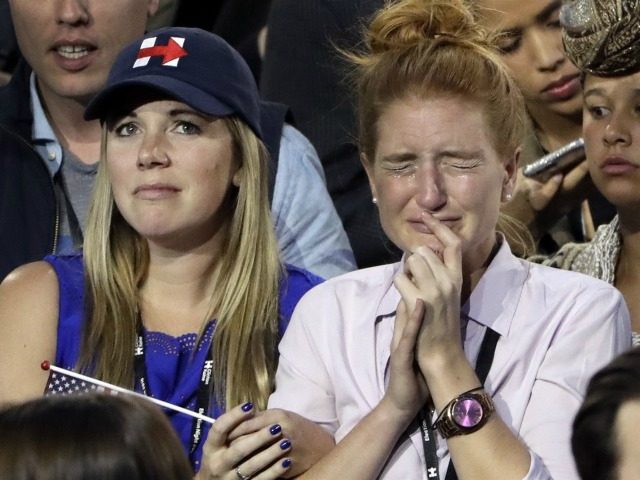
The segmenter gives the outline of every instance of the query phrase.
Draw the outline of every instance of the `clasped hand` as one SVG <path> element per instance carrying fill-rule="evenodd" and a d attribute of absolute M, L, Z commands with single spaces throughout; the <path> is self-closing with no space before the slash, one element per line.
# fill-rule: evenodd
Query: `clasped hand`
<path fill-rule="evenodd" d="M 460 240 L 449 228 L 426 214 L 423 219 L 441 245 L 441 251 L 423 246 L 417 247 L 406 259 L 403 271 L 395 278 L 394 283 L 402 298 L 398 305 L 391 348 L 389 387 L 385 397 L 399 412 L 410 420 L 429 398 L 428 386 L 430 376 L 445 373 L 440 370 L 447 364 L 447 359 L 457 355 L 464 355 L 461 342 L 459 317 L 462 276 Z"/>

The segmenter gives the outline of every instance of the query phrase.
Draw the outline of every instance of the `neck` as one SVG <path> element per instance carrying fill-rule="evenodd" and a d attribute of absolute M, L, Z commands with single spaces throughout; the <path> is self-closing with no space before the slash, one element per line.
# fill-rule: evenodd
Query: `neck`
<path fill-rule="evenodd" d="M 83 117 L 87 103 L 74 98 L 65 98 L 39 86 L 40 97 L 48 119 L 57 137 L 64 148 L 70 151 L 82 162 L 88 164 L 96 163 L 99 159 L 100 154 L 101 126 L 99 120 L 85 121 Z"/>
<path fill-rule="evenodd" d="M 542 147 L 547 151 L 553 151 L 570 142 L 578 138 L 582 135 L 582 112 L 580 111 L 571 115 L 562 115 L 533 107 L 528 107 L 529 113 L 533 121 L 536 135 Z"/>
<path fill-rule="evenodd" d="M 199 331 L 209 314 L 211 295 L 218 275 L 220 249 L 218 237 L 215 236 L 208 241 L 188 251 L 167 248 L 149 241 L 149 266 L 146 278 L 140 290 L 142 316 L 145 327 L 150 330 L 161 331 L 175 336 Z"/>
<path fill-rule="evenodd" d="M 480 281 L 483 275 L 499 249 L 500 243 L 495 240 L 496 237 L 495 232 L 492 237 L 494 242 L 487 242 L 487 244 L 474 249 L 474 259 L 468 260 L 463 256 L 462 262 L 463 264 L 461 297 L 461 305 L 466 302 L 477 285 Z M 476 252 L 482 252 L 479 256 Z"/>

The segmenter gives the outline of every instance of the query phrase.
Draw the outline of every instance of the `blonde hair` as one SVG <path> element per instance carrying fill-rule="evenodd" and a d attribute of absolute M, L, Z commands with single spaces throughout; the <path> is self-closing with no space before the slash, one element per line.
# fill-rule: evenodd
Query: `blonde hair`
<path fill-rule="evenodd" d="M 265 147 L 248 126 L 238 119 L 233 117 L 224 119 L 232 135 L 235 155 L 238 159 L 240 179 L 238 188 L 231 187 L 230 197 L 224 205 L 233 210 L 229 219 L 221 257 L 216 268 L 216 289 L 211 292 L 208 315 L 202 320 L 201 335 L 208 321 L 215 319 L 216 323 L 212 344 L 214 365 L 213 377 L 214 391 L 217 401 L 229 406 L 250 400 L 263 409 L 273 388 L 278 330 L 279 283 L 283 273 L 270 214 L 267 179 L 268 157 Z M 106 169 L 106 125 L 103 129 L 101 158 L 84 242 L 86 321 L 79 365 L 83 371 L 89 371 L 101 379 L 129 387 L 133 386 L 133 356 L 136 333 L 139 327 L 138 292 L 148 272 L 149 256 L 147 244 L 122 217 L 114 200 Z"/>
<path fill-rule="evenodd" d="M 522 143 L 529 128 L 523 97 L 504 64 L 497 48 L 497 36 L 477 23 L 472 8 L 462 0 L 401 0 L 387 5 L 375 15 L 366 32 L 362 51 L 345 54 L 354 66 L 353 77 L 358 100 L 359 147 L 370 161 L 374 159 L 378 136 L 377 126 L 380 116 L 391 102 L 413 95 L 423 99 L 433 96 L 459 96 L 479 103 L 483 108 L 494 146 L 498 154 L 505 157 L 513 156 Z M 517 248 L 532 248 L 533 241 L 525 226 L 516 220 L 501 214 L 497 228 L 505 227 L 504 233 L 523 244 Z"/>

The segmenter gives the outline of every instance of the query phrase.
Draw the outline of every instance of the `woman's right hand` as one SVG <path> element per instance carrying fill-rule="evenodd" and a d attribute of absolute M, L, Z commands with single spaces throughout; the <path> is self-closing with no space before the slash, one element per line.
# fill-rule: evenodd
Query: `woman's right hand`
<path fill-rule="evenodd" d="M 520 221 L 527 226 L 536 241 L 540 239 L 560 218 L 579 206 L 583 200 L 596 189 L 589 175 L 587 161 L 585 160 L 567 171 L 555 175 L 545 182 L 538 181 L 534 178 L 528 178 L 523 176 L 520 168 L 512 200 L 503 206 L 502 211 L 506 214 Z"/>
<path fill-rule="evenodd" d="M 283 476 L 291 466 L 291 461 L 286 456 L 291 448 L 291 442 L 282 436 L 282 428 L 277 424 L 271 425 L 258 431 L 242 436 L 233 440 L 229 440 L 229 434 L 242 423 L 254 417 L 255 410 L 251 402 L 236 407 L 222 415 L 215 422 L 210 430 L 203 449 L 202 467 L 195 479 L 200 480 L 238 480 L 243 477 L 258 480 L 272 480 Z"/>
<path fill-rule="evenodd" d="M 429 395 L 428 388 L 423 376 L 418 367 L 415 354 L 416 344 L 425 313 L 424 301 L 417 298 L 413 312 L 409 313 L 404 300 L 399 302 L 396 314 L 389 366 L 389 384 L 380 405 L 386 405 L 394 410 L 394 414 L 408 423 L 414 418 L 420 408 L 427 402 Z"/>

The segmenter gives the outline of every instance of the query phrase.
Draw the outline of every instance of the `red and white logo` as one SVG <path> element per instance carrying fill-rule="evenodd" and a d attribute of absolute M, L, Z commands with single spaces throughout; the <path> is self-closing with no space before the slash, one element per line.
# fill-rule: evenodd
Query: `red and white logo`
<path fill-rule="evenodd" d="M 180 58 L 189 54 L 183 47 L 186 38 L 181 37 L 170 37 L 166 46 L 156 45 L 157 36 L 144 39 L 138 52 L 137 59 L 134 63 L 133 68 L 143 67 L 147 65 L 152 57 L 158 56 L 163 57 L 162 66 L 168 66 L 177 67 Z"/>

